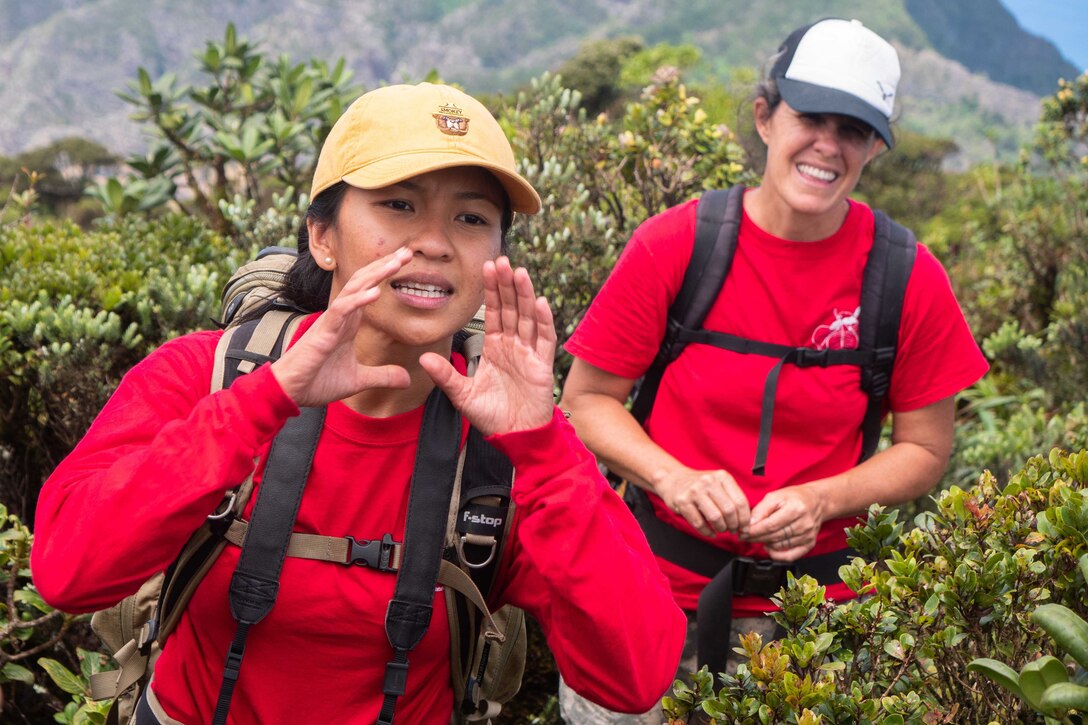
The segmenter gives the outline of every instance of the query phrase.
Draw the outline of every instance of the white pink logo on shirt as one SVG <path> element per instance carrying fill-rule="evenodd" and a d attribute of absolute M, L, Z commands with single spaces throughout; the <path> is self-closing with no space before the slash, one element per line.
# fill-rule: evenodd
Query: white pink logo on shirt
<path fill-rule="evenodd" d="M 811 337 L 812 344 L 819 350 L 829 349 L 833 350 L 856 349 L 859 343 L 858 330 L 858 322 L 860 311 L 860 306 L 851 313 L 844 313 L 836 309 L 832 310 L 836 320 L 828 324 L 821 325 L 816 328 Z"/>

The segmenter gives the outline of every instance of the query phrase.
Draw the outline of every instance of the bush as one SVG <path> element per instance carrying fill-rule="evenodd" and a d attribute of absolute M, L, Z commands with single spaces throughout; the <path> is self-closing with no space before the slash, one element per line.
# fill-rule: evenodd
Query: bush
<path fill-rule="evenodd" d="M 235 231 L 222 204 L 239 197 L 265 206 L 276 191 L 292 196 L 310 182 L 319 147 L 344 109 L 359 94 L 342 57 L 332 66 L 317 60 L 298 65 L 285 55 L 273 60 L 261 53 L 258 44 L 239 38 L 233 24 L 228 25 L 222 42 L 209 41 L 196 58 L 208 84 L 201 86 L 179 85 L 176 74 L 168 73 L 155 80 L 142 67 L 121 97 L 135 107 L 134 120 L 146 122 L 154 141 L 146 155 L 128 161 L 141 178 L 125 183 L 112 178 L 90 192 L 114 218 L 171 202 L 183 211 L 200 215 L 218 232 L 231 236 Z"/>
<path fill-rule="evenodd" d="M 520 240 L 513 253 L 518 263 L 526 266 L 551 304 L 556 317 L 560 348 L 557 354 L 557 387 L 561 385 L 570 361 L 561 349 L 611 270 L 631 232 L 643 219 L 698 195 L 703 189 L 727 186 L 749 177 L 742 164 L 743 154 L 729 129 L 713 122 L 701 108 L 699 98 L 689 94 L 675 69 L 662 69 L 637 101 L 625 105 L 615 119 L 603 113 L 589 120 L 581 106 L 580 95 L 564 87 L 561 78 L 544 74 L 518 96 L 514 105 L 502 108 L 497 115 L 510 136 L 523 174 L 535 185 L 550 213 L 519 219 L 513 234 Z"/>
<path fill-rule="evenodd" d="M 790 581 L 775 600 L 783 610 L 772 615 L 787 633 L 781 640 L 765 644 L 754 634 L 743 639 L 747 660 L 733 677 L 722 676 L 720 689 L 714 688 L 706 671 L 695 678 L 695 686 L 680 685 L 668 704 L 670 716 L 683 720 L 698 711 L 731 723 L 948 723 L 1035 722 L 1042 716 L 1011 692 L 967 669 L 980 656 L 1012 663 L 1017 668 L 1039 657 L 1046 642 L 1030 613 L 1038 604 L 1060 604 L 1083 616 L 1086 612 L 1084 570 L 1077 562 L 1088 554 L 1088 491 L 1088 451 L 1068 455 L 1055 449 L 1047 458 L 1033 456 L 1002 490 L 988 472 L 969 491 L 954 487 L 938 496 L 936 511 L 919 514 L 912 530 L 906 532 L 894 513 L 874 506 L 864 524 L 849 531 L 849 542 L 862 556 L 840 570 L 843 580 L 864 597 L 836 606 L 825 598 L 825 590 L 809 577 Z"/>
<path fill-rule="evenodd" d="M 21 518 L 29 521 L 41 482 L 82 436 L 126 370 L 165 340 L 208 325 L 218 309 L 219 292 L 226 277 L 243 255 L 197 220 L 175 215 L 153 222 L 136 218 L 86 234 L 70 223 L 47 224 L 30 228 L 0 228 L 0 498 Z"/>
<path fill-rule="evenodd" d="M 4 594 L 0 599 L 0 707 L 21 716 L 25 722 L 44 722 L 52 712 L 59 723 L 75 722 L 76 714 L 82 711 L 86 723 L 103 723 L 105 706 L 86 702 L 89 675 L 102 667 L 105 657 L 78 647 L 85 638 L 87 618 L 67 615 L 53 609 L 46 604 L 30 581 L 29 558 L 33 538 L 30 529 L 0 503 L 0 585 Z M 67 704 L 46 686 L 51 682 L 63 692 L 76 696 Z M 57 659 L 37 657 L 46 652 L 61 657 L 81 675 L 76 675 Z M 43 669 L 35 671 L 27 665 L 40 664 Z"/>

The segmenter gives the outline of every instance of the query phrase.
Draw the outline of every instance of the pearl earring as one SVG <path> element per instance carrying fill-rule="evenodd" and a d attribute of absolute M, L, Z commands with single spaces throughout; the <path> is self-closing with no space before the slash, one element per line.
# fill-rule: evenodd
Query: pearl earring
<path fill-rule="evenodd" d="M 333 260 L 330 256 L 326 256 L 324 259 L 325 264 L 327 265 L 331 265 L 333 264 Z"/>

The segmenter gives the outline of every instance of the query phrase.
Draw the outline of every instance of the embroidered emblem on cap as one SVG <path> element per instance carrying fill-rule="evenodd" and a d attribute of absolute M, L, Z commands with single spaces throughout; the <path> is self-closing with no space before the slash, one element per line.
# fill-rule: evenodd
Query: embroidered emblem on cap
<path fill-rule="evenodd" d="M 462 136 L 467 134 L 470 119 L 464 116 L 462 110 L 454 104 L 439 106 L 439 112 L 432 114 L 440 131 L 446 134 L 451 135 Z"/>

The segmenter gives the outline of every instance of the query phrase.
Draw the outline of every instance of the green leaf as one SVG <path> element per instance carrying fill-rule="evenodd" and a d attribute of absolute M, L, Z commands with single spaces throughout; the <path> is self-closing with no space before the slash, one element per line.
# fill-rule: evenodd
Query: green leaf
<path fill-rule="evenodd" d="M 1070 655 L 1082 667 L 1088 670 L 1088 623 L 1068 608 L 1062 605 L 1052 603 L 1039 606 L 1032 614 L 1034 621 L 1048 633 L 1062 649 Z"/>
<path fill-rule="evenodd" d="M 989 658 L 977 658 L 967 665 L 968 671 L 981 673 L 1019 698 L 1024 699 L 1019 682 L 1019 676 L 1016 671 L 1003 662 Z"/>
<path fill-rule="evenodd" d="M 1040 703 L 1046 710 L 1051 711 L 1059 709 L 1070 710 L 1081 712 L 1088 712 L 1088 687 L 1071 683 L 1057 683 L 1047 688 L 1040 699 Z"/>
<path fill-rule="evenodd" d="M 15 601 L 26 604 L 34 608 L 43 613 L 48 613 L 54 610 L 48 605 L 37 591 L 26 589 L 16 590 L 14 594 Z"/>
<path fill-rule="evenodd" d="M 1053 685 L 1068 682 L 1068 673 L 1062 662 L 1055 657 L 1046 655 L 1025 665 L 1021 670 L 1019 681 L 1021 690 L 1025 699 L 1038 710 L 1043 711 L 1041 700 L 1046 689 Z"/>
<path fill-rule="evenodd" d="M 85 685 L 69 670 L 63 665 L 57 661 L 49 658 L 39 658 L 38 663 L 47 673 L 56 685 L 69 694 L 77 695 L 81 695 L 85 693 L 86 689 Z"/>
<path fill-rule="evenodd" d="M 34 675 L 30 670 L 13 662 L 7 662 L 0 671 L 0 681 L 6 682 L 17 681 L 30 685 L 34 685 Z"/>

